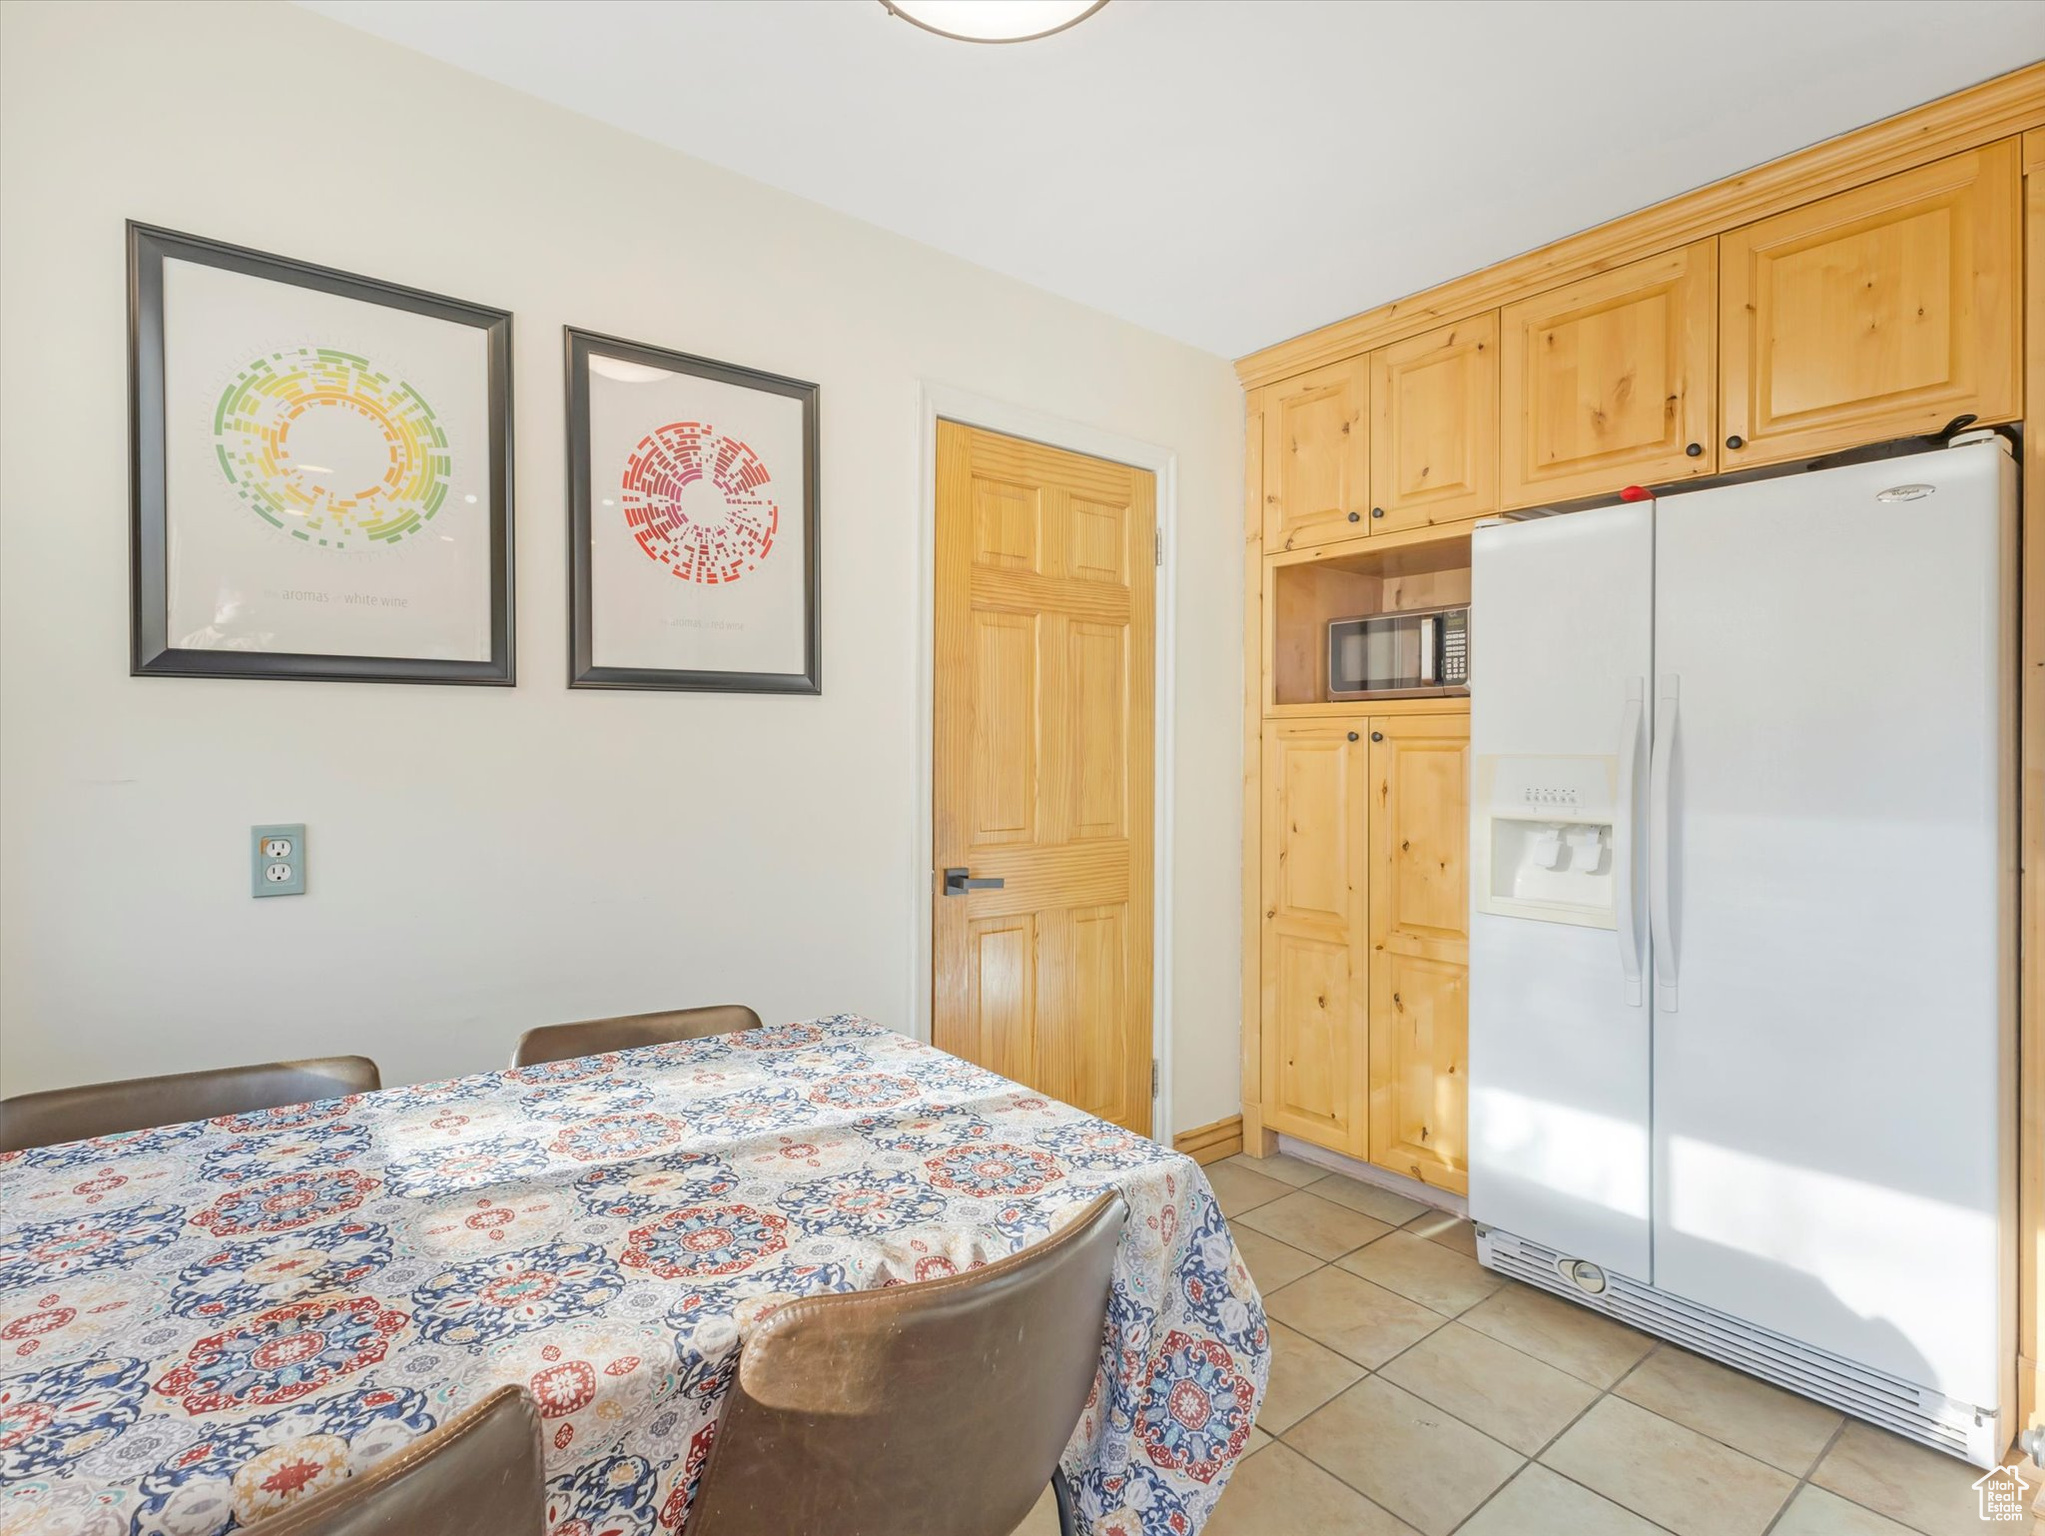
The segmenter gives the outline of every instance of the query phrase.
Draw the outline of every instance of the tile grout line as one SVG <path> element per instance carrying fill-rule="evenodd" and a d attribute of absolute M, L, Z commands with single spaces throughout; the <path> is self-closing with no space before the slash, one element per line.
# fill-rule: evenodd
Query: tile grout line
<path fill-rule="evenodd" d="M 1615 1388 L 1621 1384 L 1649 1358 L 1659 1351 L 1660 1345 L 1658 1341 L 1647 1351 L 1620 1377 L 1610 1385 L 1600 1389 L 1588 1403 L 1533 1453 L 1527 1456 L 1521 1466 L 1513 1475 L 1495 1489 L 1453 1529 L 1461 1530 L 1495 1499 L 1497 1495 L 1523 1475 L 1528 1466 L 1536 1466 L 1579 1487 L 1585 1487 L 1585 1491 L 1635 1515 L 1658 1530 L 1666 1530 L 1639 1513 L 1599 1492 L 1584 1485 L 1551 1467 L 1540 1459 L 1574 1428 L 1586 1416 L 1602 1402 L 1612 1395 Z M 1551 1369 L 1562 1369 L 1551 1365 Z M 1546 1364 L 1550 1362 L 1536 1362 Z"/>
<path fill-rule="evenodd" d="M 1850 1418 L 1843 1416 L 1841 1421 L 1785 1499 L 1760 1536 L 1769 1536 L 1782 1521 L 1805 1487 L 1809 1485 L 1811 1477 L 1843 1436 Z"/>

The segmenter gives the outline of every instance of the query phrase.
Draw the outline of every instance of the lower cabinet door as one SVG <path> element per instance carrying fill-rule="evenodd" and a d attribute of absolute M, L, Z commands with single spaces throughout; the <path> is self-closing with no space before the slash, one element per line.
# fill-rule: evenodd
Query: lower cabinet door
<path fill-rule="evenodd" d="M 1369 944 L 1368 1157 L 1382 1167 L 1456 1193 L 1467 1194 L 1467 879 L 1468 716 L 1379 717 L 1368 722 Z"/>
<path fill-rule="evenodd" d="M 1262 1115 L 1266 1128 L 1354 1156 L 1367 1156 L 1366 919 L 1365 721 L 1357 720 L 1274 723 L 1264 735 L 1262 861 Z"/>

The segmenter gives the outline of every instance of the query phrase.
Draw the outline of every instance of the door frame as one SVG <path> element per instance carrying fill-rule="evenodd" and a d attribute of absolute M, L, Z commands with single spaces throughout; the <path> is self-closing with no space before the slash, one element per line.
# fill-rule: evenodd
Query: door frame
<path fill-rule="evenodd" d="M 1151 472 L 1156 482 L 1156 517 L 1162 540 L 1162 560 L 1151 568 L 1156 583 L 1154 724 L 1152 1058 L 1157 1064 L 1158 1091 L 1151 1103 L 1151 1139 L 1169 1148 L 1172 1135 L 1172 950 L 1175 697 L 1173 693 L 1176 602 L 1177 455 L 1174 450 L 933 381 L 920 380 L 917 387 L 917 430 L 916 795 L 908 876 L 915 924 L 907 963 L 915 1038 L 928 1043 L 932 1033 L 932 941 L 937 895 L 933 856 L 934 772 L 934 654 L 937 422 L 942 419 Z"/>

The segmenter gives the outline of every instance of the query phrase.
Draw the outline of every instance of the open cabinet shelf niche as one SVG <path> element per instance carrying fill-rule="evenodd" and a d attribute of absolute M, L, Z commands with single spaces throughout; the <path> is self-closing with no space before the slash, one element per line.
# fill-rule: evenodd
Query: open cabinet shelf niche
<path fill-rule="evenodd" d="M 1444 694 L 1376 697 L 1368 700 L 1330 701 L 1327 696 L 1327 626 L 1331 620 L 1468 603 L 1471 589 L 1471 541 L 1467 529 L 1451 535 L 1381 547 L 1335 546 L 1287 552 L 1266 560 L 1264 609 L 1269 618 L 1265 641 L 1265 710 L 1268 715 L 1467 710 L 1467 690 Z"/>

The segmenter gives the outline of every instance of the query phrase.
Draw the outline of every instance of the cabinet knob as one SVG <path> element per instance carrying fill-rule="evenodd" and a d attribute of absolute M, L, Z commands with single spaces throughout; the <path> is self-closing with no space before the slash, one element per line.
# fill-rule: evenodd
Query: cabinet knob
<path fill-rule="evenodd" d="M 1371 740 L 1374 742 L 1382 742 L 1384 738 L 1381 732 L 1373 731 L 1371 734 Z"/>
<path fill-rule="evenodd" d="M 1355 511 L 1351 511 L 1347 515 L 1348 522 L 1355 523 L 1361 521 L 1361 514 Z"/>
<path fill-rule="evenodd" d="M 1703 450 L 1701 443 L 1693 442 L 1688 444 L 1685 450 L 1687 456 L 1694 458 L 1703 455 Z"/>
<path fill-rule="evenodd" d="M 1355 743 L 1359 738 L 1359 733 L 1351 730 L 1348 734 L 1348 740 Z"/>
<path fill-rule="evenodd" d="M 1385 513 L 1381 507 L 1373 507 L 1371 516 L 1375 519 L 1384 519 Z"/>
<path fill-rule="evenodd" d="M 1731 435 L 1725 441 L 1725 445 L 1728 449 L 1737 450 L 1745 446 L 1745 439 L 1738 435 Z"/>

